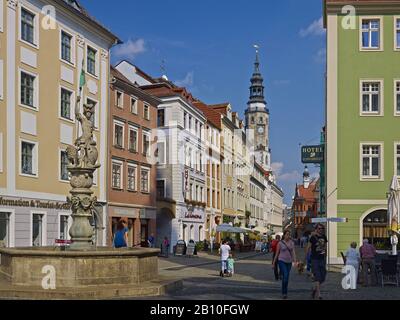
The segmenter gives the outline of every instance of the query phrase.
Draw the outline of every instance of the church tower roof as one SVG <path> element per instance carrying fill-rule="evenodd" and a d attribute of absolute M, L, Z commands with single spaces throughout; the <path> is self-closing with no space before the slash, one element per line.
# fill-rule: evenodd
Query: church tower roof
<path fill-rule="evenodd" d="M 254 64 L 254 71 L 251 78 L 250 95 L 250 99 L 248 103 L 248 104 L 257 103 L 261 103 L 265 105 L 266 105 L 265 99 L 264 96 L 264 87 L 263 82 L 264 80 L 262 75 L 260 71 L 259 46 L 255 46 L 256 48 L 256 56 Z"/>

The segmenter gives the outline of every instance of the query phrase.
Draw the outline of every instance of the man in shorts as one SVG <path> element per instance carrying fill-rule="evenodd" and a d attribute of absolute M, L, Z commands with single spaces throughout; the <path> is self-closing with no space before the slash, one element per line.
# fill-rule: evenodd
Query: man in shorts
<path fill-rule="evenodd" d="M 312 298 L 321 300 L 320 289 L 321 285 L 325 282 L 327 272 L 326 268 L 327 246 L 328 241 L 324 233 L 324 226 L 321 224 L 317 224 L 314 235 L 310 237 L 311 251 L 311 260 L 312 270 L 314 277 L 315 282 L 315 286 L 312 291 Z"/>

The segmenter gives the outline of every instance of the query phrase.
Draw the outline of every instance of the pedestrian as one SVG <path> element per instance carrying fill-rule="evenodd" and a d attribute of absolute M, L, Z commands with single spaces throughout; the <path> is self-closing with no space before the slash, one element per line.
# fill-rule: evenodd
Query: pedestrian
<path fill-rule="evenodd" d="M 231 249 L 231 248 L 226 240 L 225 239 L 222 243 L 221 248 L 220 246 L 219 251 L 221 258 L 221 269 L 220 276 L 223 277 L 224 277 L 224 275 L 227 271 L 227 260 L 228 260 Z"/>
<path fill-rule="evenodd" d="M 273 262 L 276 256 L 277 248 L 278 244 L 280 241 L 281 240 L 280 235 L 276 235 L 275 239 L 271 241 L 271 251 L 273 254 L 272 260 Z M 275 279 L 277 282 L 280 278 L 281 280 L 281 273 L 279 269 L 277 264 L 274 265 L 274 271 Z"/>
<path fill-rule="evenodd" d="M 373 287 L 377 284 L 377 280 L 375 262 L 376 251 L 375 247 L 371 244 L 370 244 L 368 239 L 364 239 L 363 244 L 360 248 L 360 258 L 361 256 L 363 274 L 364 286 L 368 286 L 369 284 L 369 276 L 368 274 L 370 270 L 371 276 L 371 283 Z"/>
<path fill-rule="evenodd" d="M 355 271 L 356 278 L 356 282 L 354 283 L 357 283 L 358 277 L 358 273 L 361 259 L 360 258 L 360 254 L 358 250 L 356 250 L 357 246 L 357 244 L 356 242 L 352 242 L 349 249 L 347 250 L 345 254 L 346 260 L 346 266 L 349 265 L 354 267 Z"/>
<path fill-rule="evenodd" d="M 282 298 L 287 300 L 288 294 L 288 288 L 290 272 L 293 265 L 297 265 L 295 250 L 295 243 L 291 240 L 291 236 L 290 231 L 285 231 L 282 240 L 278 243 L 277 250 L 275 257 L 273 261 L 273 267 L 275 270 L 275 265 L 278 264 L 282 274 Z"/>
<path fill-rule="evenodd" d="M 305 248 L 305 259 L 307 275 L 308 277 L 312 277 L 313 280 L 312 270 L 311 253 L 311 245 L 308 238 L 307 239 L 307 244 Z M 311 233 L 311 237 L 313 234 L 315 233 Z"/>
<path fill-rule="evenodd" d="M 154 248 L 155 246 L 155 239 L 154 234 L 151 234 L 148 239 L 147 242 L 148 240 L 148 247 L 150 248 Z"/>
<path fill-rule="evenodd" d="M 167 236 L 165 236 L 163 242 L 163 248 L 165 253 L 165 257 L 168 258 L 169 254 L 169 250 L 170 244 Z"/>
<path fill-rule="evenodd" d="M 235 259 L 234 261 L 233 256 L 231 252 L 229 255 L 228 261 L 227 259 L 227 264 L 228 276 L 231 277 L 233 276 L 234 272 L 234 267 Z"/>
<path fill-rule="evenodd" d="M 311 250 L 311 265 L 313 276 L 314 274 L 315 285 L 312 290 L 312 298 L 322 300 L 321 293 L 321 285 L 325 282 L 326 278 L 326 255 L 328 239 L 326 237 L 324 233 L 325 227 L 321 224 L 319 222 L 315 228 L 315 234 L 310 238 Z"/>
<path fill-rule="evenodd" d="M 128 234 L 129 228 L 128 230 L 126 221 L 122 220 L 119 220 L 117 226 L 117 230 L 114 236 L 113 244 L 114 248 L 126 248 L 128 245 Z"/>

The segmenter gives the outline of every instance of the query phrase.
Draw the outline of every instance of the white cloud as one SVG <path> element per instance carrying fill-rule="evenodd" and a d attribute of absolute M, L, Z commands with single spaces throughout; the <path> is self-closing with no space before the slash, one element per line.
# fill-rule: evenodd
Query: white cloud
<path fill-rule="evenodd" d="M 194 80 L 194 75 L 193 71 L 187 73 L 184 79 L 175 81 L 175 84 L 180 87 L 189 87 L 193 86 Z"/>
<path fill-rule="evenodd" d="M 322 17 L 318 20 L 316 20 L 311 23 L 306 29 L 301 29 L 299 33 L 302 38 L 306 37 L 310 35 L 315 36 L 319 36 L 324 35 L 326 31 L 325 30 L 323 26 L 323 19 Z"/>
<path fill-rule="evenodd" d="M 315 62 L 318 63 L 322 64 L 326 62 L 326 55 L 327 53 L 326 48 L 320 48 L 317 53 L 313 56 Z"/>
<path fill-rule="evenodd" d="M 276 162 L 271 164 L 271 166 L 272 170 L 277 178 L 278 181 L 285 182 L 296 182 L 300 180 L 301 180 L 302 176 L 297 170 L 295 170 L 291 172 L 283 172 L 284 166 L 285 165 L 281 162 Z"/>
<path fill-rule="evenodd" d="M 113 51 L 113 53 L 116 57 L 123 58 L 133 58 L 137 56 L 137 55 L 146 51 L 144 39 L 139 39 L 135 41 L 129 40 L 121 45 L 117 46 Z"/>

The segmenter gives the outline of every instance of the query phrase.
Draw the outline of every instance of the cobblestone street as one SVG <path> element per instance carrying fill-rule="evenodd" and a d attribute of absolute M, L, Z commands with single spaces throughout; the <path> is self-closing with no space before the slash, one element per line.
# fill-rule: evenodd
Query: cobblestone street
<path fill-rule="evenodd" d="M 235 275 L 231 278 L 219 278 L 220 265 L 218 256 L 201 253 L 199 257 L 192 258 L 182 257 L 159 258 L 160 275 L 183 279 L 183 289 L 155 299 L 168 300 L 179 300 L 183 299 L 192 300 L 272 300 L 281 299 L 281 281 L 275 281 L 271 264 L 271 254 L 262 254 L 248 253 L 237 255 L 235 267 Z M 337 269 L 328 273 L 327 281 L 323 286 L 322 295 L 325 300 L 361 300 L 370 299 L 374 300 L 389 299 L 400 299 L 400 288 L 390 286 L 364 287 L 360 286 L 355 290 L 343 290 L 341 286 L 342 275 Z M 292 269 L 289 286 L 289 300 L 311 300 L 311 293 L 312 281 L 305 274 L 299 275 L 297 270 Z"/>

